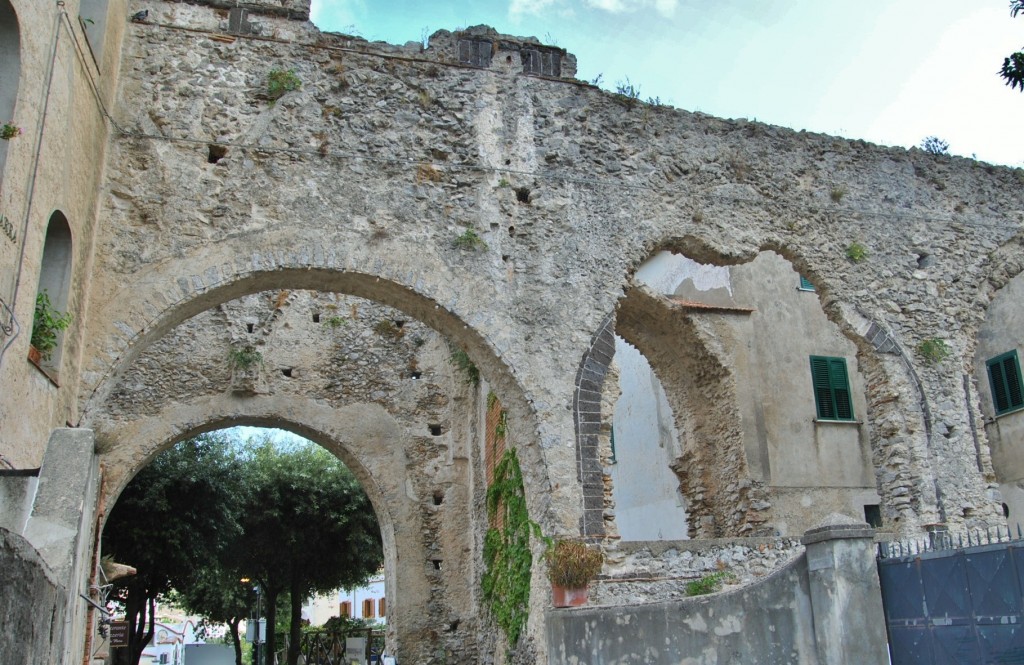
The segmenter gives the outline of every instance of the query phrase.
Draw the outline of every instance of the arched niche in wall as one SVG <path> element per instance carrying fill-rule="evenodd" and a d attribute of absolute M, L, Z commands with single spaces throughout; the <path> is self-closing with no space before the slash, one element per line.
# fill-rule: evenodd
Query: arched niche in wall
<path fill-rule="evenodd" d="M 17 15 L 8 0 L 0 0 L 0 124 L 13 123 L 20 76 L 20 36 Z M 0 183 L 2 181 L 8 146 L 8 140 L 0 140 Z"/>
<path fill-rule="evenodd" d="M 81 0 L 79 8 L 79 18 L 98 67 L 102 58 L 108 10 L 108 0 Z"/>
<path fill-rule="evenodd" d="M 53 309 L 62 314 L 67 312 L 68 308 L 72 262 L 72 236 L 69 224 L 63 213 L 58 210 L 51 215 L 47 228 L 36 298 L 45 293 Z M 56 346 L 44 363 L 53 367 L 59 367 L 63 342 L 63 334 L 58 332 Z"/>

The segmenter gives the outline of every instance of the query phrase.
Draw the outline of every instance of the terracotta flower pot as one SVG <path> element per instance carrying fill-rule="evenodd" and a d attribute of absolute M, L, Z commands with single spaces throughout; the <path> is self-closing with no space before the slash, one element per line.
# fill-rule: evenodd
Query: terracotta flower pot
<path fill-rule="evenodd" d="M 586 587 L 571 589 L 552 584 L 553 605 L 556 607 L 574 607 L 581 606 L 587 603 L 588 597 L 588 588 Z"/>
<path fill-rule="evenodd" d="M 42 360 L 41 353 L 37 348 L 30 344 L 29 349 L 28 355 L 28 359 L 35 364 L 39 366 Z"/>

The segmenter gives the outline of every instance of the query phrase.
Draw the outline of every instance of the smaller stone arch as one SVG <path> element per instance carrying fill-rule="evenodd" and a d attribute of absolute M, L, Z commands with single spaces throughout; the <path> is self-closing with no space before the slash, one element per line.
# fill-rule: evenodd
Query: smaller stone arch
<path fill-rule="evenodd" d="M 100 462 L 105 470 L 100 503 L 112 509 L 118 495 L 134 475 L 160 453 L 183 440 L 202 433 L 239 425 L 285 429 L 327 448 L 347 465 L 365 490 L 378 517 L 384 549 L 389 611 L 389 641 L 412 663 L 427 657 L 427 637 L 432 629 L 426 608 L 431 601 L 428 554 L 420 542 L 422 505 L 427 498 L 409 496 L 410 484 L 403 479 L 412 466 L 397 442 L 407 435 L 399 424 L 378 404 L 354 404 L 339 410 L 298 398 L 262 397 L 240 400 L 227 395 L 221 398 L 196 400 L 192 403 L 174 405 L 150 417 L 130 423 L 108 421 L 95 423 Z M 472 562 L 459 562 L 454 551 L 449 554 L 452 571 L 465 570 Z M 100 529 L 104 523 L 109 511 L 101 515 Z"/>

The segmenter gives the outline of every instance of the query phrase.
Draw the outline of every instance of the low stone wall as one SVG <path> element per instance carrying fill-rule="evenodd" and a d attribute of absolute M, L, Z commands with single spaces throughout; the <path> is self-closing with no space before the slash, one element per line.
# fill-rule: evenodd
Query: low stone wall
<path fill-rule="evenodd" d="M 756 584 L 719 594 L 631 606 L 548 610 L 547 618 L 549 663 L 601 663 L 605 665 L 645 663 L 685 663 L 689 665 L 711 665 L 725 662 L 749 665 L 818 665 L 806 557 L 800 556 Z"/>
<path fill-rule="evenodd" d="M 38 552 L 21 536 L 0 528 L 0 613 L 3 628 L 0 632 L 0 653 L 4 665 L 35 665 L 60 662 L 65 609 L 67 602 L 65 590 L 57 584 Z"/>
<path fill-rule="evenodd" d="M 590 604 L 599 606 L 632 605 L 677 600 L 687 596 L 686 585 L 702 577 L 719 572 L 727 572 L 725 589 L 744 587 L 764 578 L 792 561 L 804 551 L 799 539 L 779 538 L 742 538 L 728 539 L 619 543 L 607 552 L 607 562 L 602 576 L 590 585 Z"/>

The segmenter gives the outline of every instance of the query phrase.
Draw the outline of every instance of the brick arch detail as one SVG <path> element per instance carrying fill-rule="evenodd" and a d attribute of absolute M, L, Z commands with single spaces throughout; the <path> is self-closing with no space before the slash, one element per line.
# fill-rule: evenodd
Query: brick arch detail
<path fill-rule="evenodd" d="M 601 401 L 604 381 L 615 353 L 614 330 L 615 317 L 613 312 L 605 317 L 583 355 L 576 374 L 573 401 L 573 416 L 575 433 L 577 478 L 581 485 L 583 494 L 583 510 L 580 527 L 581 533 L 584 537 L 600 538 L 606 535 L 604 523 L 604 481 L 599 449 L 599 437 L 601 426 Z"/>

